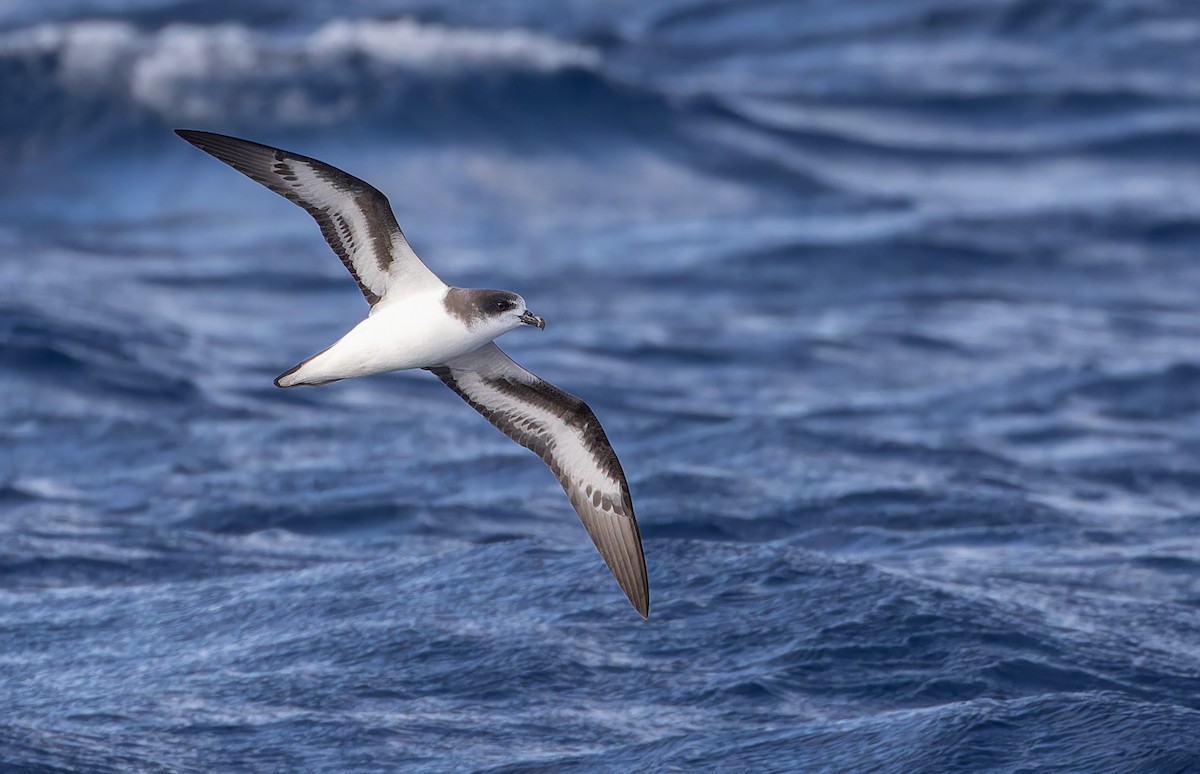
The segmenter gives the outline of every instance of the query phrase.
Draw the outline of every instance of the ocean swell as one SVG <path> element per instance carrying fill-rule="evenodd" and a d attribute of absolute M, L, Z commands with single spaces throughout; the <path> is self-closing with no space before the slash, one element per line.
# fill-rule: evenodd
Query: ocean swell
<path fill-rule="evenodd" d="M 489 30 L 451 27 L 401 18 L 390 20 L 332 19 L 305 33 L 267 33 L 237 24 L 196 25 L 179 23 L 148 31 L 126 21 L 90 20 L 43 24 L 0 34 L 0 95 L 0 131 L 12 135 L 26 135 L 70 125 L 88 124 L 97 117 L 130 121 L 149 119 L 166 124 L 215 123 L 284 127 L 329 126 L 396 103 L 408 89 L 469 77 L 494 79 L 510 75 L 542 76 L 568 70 L 595 68 L 600 56 L 590 47 L 521 30 Z"/>

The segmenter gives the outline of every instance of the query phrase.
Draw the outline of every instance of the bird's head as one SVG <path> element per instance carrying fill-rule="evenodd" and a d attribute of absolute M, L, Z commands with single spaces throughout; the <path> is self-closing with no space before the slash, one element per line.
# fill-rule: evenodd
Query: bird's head
<path fill-rule="evenodd" d="M 455 288 L 448 294 L 446 304 L 451 313 L 463 321 L 472 329 L 485 329 L 497 336 L 524 325 L 530 325 L 543 330 L 545 326 L 544 319 L 531 313 L 520 295 L 511 292 L 498 290 L 459 289 Z"/>

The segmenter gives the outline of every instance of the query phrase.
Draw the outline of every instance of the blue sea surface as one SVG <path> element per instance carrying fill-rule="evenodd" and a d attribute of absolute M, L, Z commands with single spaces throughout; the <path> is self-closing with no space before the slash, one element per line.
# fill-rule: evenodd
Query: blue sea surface
<path fill-rule="evenodd" d="M 592 2 L 7 0 L 0 20 L 0 772 L 429 771 L 1200 772 L 1200 7 L 1183 0 L 644 1 Z M 652 593 L 651 619 L 642 621 L 614 583 L 550 471 L 420 370 L 283 392 L 271 378 L 352 328 L 368 307 L 305 213 L 174 137 L 176 126 L 243 136 L 328 161 L 384 190 L 417 253 L 451 284 L 513 289 L 549 324 L 501 339 L 514 359 L 592 405 L 623 461 L 641 526 Z"/>

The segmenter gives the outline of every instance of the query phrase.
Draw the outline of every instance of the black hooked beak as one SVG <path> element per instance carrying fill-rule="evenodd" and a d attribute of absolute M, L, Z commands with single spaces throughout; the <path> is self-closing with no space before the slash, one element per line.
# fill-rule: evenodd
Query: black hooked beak
<path fill-rule="evenodd" d="M 542 317 L 534 315 L 526 309 L 519 318 L 525 324 L 537 327 L 540 330 L 544 330 L 545 326 L 545 321 Z"/>

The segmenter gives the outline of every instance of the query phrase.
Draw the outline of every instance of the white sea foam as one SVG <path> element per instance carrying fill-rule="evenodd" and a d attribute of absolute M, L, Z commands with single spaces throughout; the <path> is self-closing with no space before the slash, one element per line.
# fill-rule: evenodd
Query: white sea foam
<path fill-rule="evenodd" d="M 363 77 L 386 90 L 405 80 L 500 72 L 551 72 L 566 68 L 594 66 L 600 57 L 592 48 L 519 30 L 468 29 L 420 23 L 410 19 L 378 20 L 331 20 L 305 34 L 286 37 L 266 34 L 237 24 L 173 25 L 146 31 L 126 22 L 94 20 L 36 26 L 0 34 L 0 58 L 24 60 L 28 67 L 39 68 L 62 89 L 79 96 L 123 99 L 168 119 L 199 120 L 252 114 L 288 123 L 325 123 L 342 119 L 371 100 L 376 89 L 361 88 Z"/>
<path fill-rule="evenodd" d="M 502 67 L 543 71 L 551 71 L 573 66 L 594 66 L 599 58 L 594 50 L 583 46 L 536 35 L 525 30 L 492 30 L 453 28 L 435 25 L 422 25 L 406 19 L 384 22 L 334 20 L 320 27 L 309 41 L 308 48 L 315 55 L 340 60 L 356 54 L 364 54 L 378 62 L 409 68 L 448 70 L 468 68 Z"/>

